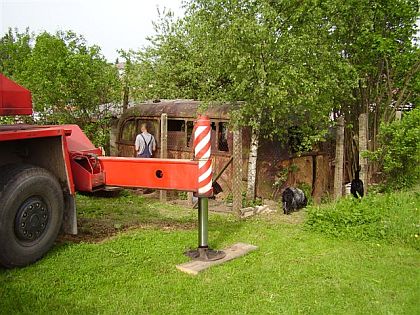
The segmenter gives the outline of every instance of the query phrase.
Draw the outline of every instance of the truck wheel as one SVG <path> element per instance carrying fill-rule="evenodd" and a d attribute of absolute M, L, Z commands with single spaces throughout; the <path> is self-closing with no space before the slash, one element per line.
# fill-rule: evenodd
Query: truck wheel
<path fill-rule="evenodd" d="M 0 265 L 7 268 L 25 266 L 38 260 L 51 248 L 58 234 L 62 223 L 64 203 L 62 189 L 56 178 L 48 170 L 30 165 L 19 165 L 13 164 L 0 167 Z"/>

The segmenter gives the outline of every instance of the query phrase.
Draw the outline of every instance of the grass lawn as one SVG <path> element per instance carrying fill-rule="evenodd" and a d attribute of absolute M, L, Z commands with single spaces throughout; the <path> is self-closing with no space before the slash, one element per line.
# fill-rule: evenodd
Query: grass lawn
<path fill-rule="evenodd" d="M 279 213 L 240 221 L 230 215 L 210 213 L 210 243 L 217 250 L 240 241 L 258 245 L 259 249 L 243 257 L 208 270 L 194 277 L 177 271 L 175 265 L 189 260 L 181 254 L 187 249 L 195 247 L 197 242 L 196 219 L 195 211 L 177 206 L 163 205 L 140 196 L 129 195 L 115 199 L 78 197 L 79 214 L 82 221 L 82 233 L 87 241 L 63 239 L 44 259 L 26 268 L 0 271 L 0 314 L 98 314 L 295 314 L 420 314 L 420 252 L 411 246 L 375 241 L 360 241 L 336 238 L 319 232 L 308 231 L 302 222 L 306 212 L 295 213 L 287 217 Z M 89 229 L 99 226 L 106 235 L 119 230 L 118 234 L 100 241 L 100 237 Z M 415 207 L 419 208 L 418 198 Z"/>

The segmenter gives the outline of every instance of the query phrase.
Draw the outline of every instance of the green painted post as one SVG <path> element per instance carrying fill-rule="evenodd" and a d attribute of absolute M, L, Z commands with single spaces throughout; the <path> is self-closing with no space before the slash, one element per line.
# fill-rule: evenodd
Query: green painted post
<path fill-rule="evenodd" d="M 204 248 L 208 247 L 208 198 L 204 197 L 200 197 L 199 199 L 198 210 L 198 224 L 199 222 L 198 230 L 199 246 L 200 248 Z"/>

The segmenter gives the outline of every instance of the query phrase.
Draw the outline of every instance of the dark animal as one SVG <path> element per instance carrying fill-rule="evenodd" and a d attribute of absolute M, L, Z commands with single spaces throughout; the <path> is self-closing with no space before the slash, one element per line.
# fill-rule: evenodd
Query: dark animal
<path fill-rule="evenodd" d="M 222 192 L 223 192 L 223 190 L 221 186 L 217 182 L 213 182 L 212 186 L 213 190 L 213 192 L 214 196 Z"/>
<path fill-rule="evenodd" d="M 306 207 L 307 203 L 307 199 L 303 191 L 297 188 L 292 187 L 288 187 L 283 191 L 282 195 L 282 199 L 284 214 L 289 214 L 292 212 L 300 209 Z"/>
<path fill-rule="evenodd" d="M 350 191 L 352 195 L 356 198 L 360 198 L 364 196 L 364 189 L 363 182 L 359 177 L 360 170 L 357 170 L 355 173 L 355 177 L 351 182 L 351 187 Z"/>

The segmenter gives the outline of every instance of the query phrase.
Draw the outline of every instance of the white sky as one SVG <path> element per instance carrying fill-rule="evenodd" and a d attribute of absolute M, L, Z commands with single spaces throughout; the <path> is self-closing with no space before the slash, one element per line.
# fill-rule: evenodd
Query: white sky
<path fill-rule="evenodd" d="M 116 49 L 139 49 L 147 44 L 146 37 L 153 34 L 152 21 L 156 21 L 158 16 L 157 7 L 161 10 L 168 8 L 175 12 L 176 17 L 182 15 L 181 0 L 77 0 L 0 0 L 0 38 L 11 27 L 24 31 L 26 27 L 37 33 L 45 30 L 54 34 L 57 30 L 71 30 L 85 37 L 89 45 L 95 44 L 100 46 L 104 55 L 109 61 L 114 62 L 118 55 Z"/>

